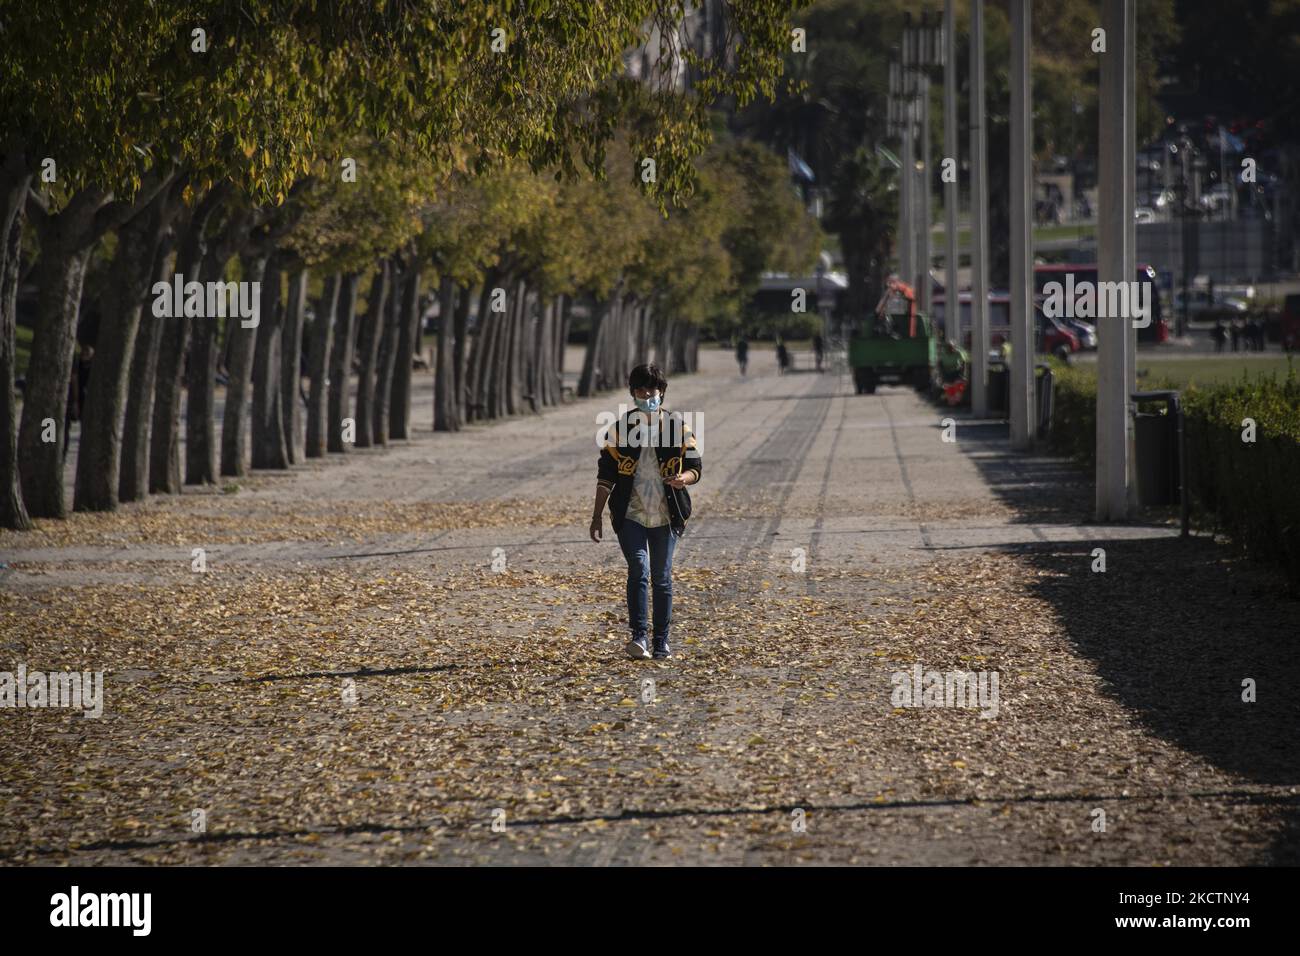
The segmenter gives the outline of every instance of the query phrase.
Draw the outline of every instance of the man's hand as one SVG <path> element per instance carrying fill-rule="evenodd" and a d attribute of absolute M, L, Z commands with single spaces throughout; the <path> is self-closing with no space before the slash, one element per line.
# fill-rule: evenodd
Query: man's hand
<path fill-rule="evenodd" d="M 688 485 L 694 483 L 698 476 L 697 472 L 693 470 L 689 470 L 666 480 L 665 483 L 671 487 L 679 490 L 684 488 Z"/>
<path fill-rule="evenodd" d="M 592 520 L 589 529 L 590 537 L 595 542 L 601 542 L 603 534 L 603 525 L 601 515 L 595 515 Z"/>

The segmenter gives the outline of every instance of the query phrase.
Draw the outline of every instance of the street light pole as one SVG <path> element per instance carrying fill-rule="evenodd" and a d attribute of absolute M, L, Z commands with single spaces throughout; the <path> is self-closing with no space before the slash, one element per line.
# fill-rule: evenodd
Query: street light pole
<path fill-rule="evenodd" d="M 1102 18 L 1108 44 L 1100 66 L 1099 143 L 1098 282 L 1123 284 L 1119 288 L 1128 288 L 1136 276 L 1135 221 L 1136 188 L 1135 153 L 1135 16 L 1131 0 L 1104 0 Z M 1098 317 L 1099 343 L 1096 436 L 1096 512 L 1098 521 L 1126 520 L 1135 496 L 1131 395 L 1135 387 L 1135 331 L 1132 323 L 1137 303 L 1132 302 L 1117 316 Z"/>
<path fill-rule="evenodd" d="M 987 386 L 989 341 L 987 302 L 988 284 L 988 236 L 987 143 L 985 120 L 984 32 L 984 0 L 971 0 L 971 90 L 970 94 L 971 206 L 972 336 L 971 341 L 971 358 L 972 414 L 982 418 L 988 414 Z"/>
<path fill-rule="evenodd" d="M 1031 0 L 1009 0 L 1011 9 L 1011 69 L 1010 154 L 1010 312 L 1012 353 L 1010 359 L 1010 427 L 1012 449 L 1027 450 L 1032 447 L 1035 398 L 1034 363 L 1034 336 L 1032 200 L 1033 189 L 1032 138 L 1032 93 L 1030 69 L 1031 41 Z"/>
<path fill-rule="evenodd" d="M 920 200 L 918 210 L 919 223 L 918 234 L 920 241 L 919 303 L 922 312 L 930 315 L 932 294 L 930 277 L 932 236 L 931 231 L 931 170 L 929 163 L 931 152 L 930 115 L 930 76 L 924 71 L 920 76 L 921 128 L 922 144 L 920 158 L 917 164 L 918 177 L 920 184 Z"/>
<path fill-rule="evenodd" d="M 910 283 L 913 248 L 912 222 L 913 138 L 913 102 L 911 88 L 912 80 L 911 59 L 910 14 L 905 14 L 904 29 L 900 52 L 898 116 L 901 135 L 901 162 L 899 181 L 899 228 L 897 244 L 899 263 L 898 269 L 900 277 Z"/>
<path fill-rule="evenodd" d="M 944 183 L 945 211 L 945 261 L 946 265 L 945 286 L 945 330 L 947 339 L 957 347 L 961 347 L 961 319 L 958 286 L 957 220 L 960 194 L 958 179 L 954 168 L 953 181 Z M 957 116 L 956 47 L 954 0 L 945 0 L 943 31 L 944 101 L 944 158 L 958 165 Z"/>
<path fill-rule="evenodd" d="M 911 158 L 904 163 L 909 181 L 907 207 L 910 219 L 909 270 L 905 273 L 906 281 L 913 285 L 920 310 L 929 314 L 931 307 L 932 291 L 929 277 L 931 257 L 931 192 L 929 103 L 930 83 L 929 69 L 943 62 L 943 46 L 940 21 L 923 12 L 918 24 L 914 26 L 910 13 L 904 13 L 903 47 L 904 55 L 903 82 L 913 109 L 909 114 L 909 121 L 919 126 L 919 131 L 912 127 Z"/>

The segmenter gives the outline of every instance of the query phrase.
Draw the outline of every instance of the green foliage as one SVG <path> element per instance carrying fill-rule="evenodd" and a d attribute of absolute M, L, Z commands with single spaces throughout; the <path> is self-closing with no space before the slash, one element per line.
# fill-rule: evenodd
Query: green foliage
<path fill-rule="evenodd" d="M 1282 564 L 1293 583 L 1300 585 L 1300 500 L 1295 479 L 1300 473 L 1300 385 L 1293 365 L 1284 380 L 1272 376 L 1216 387 L 1183 389 L 1188 488 L 1198 524 L 1226 533 L 1253 557 Z M 1082 370 L 1057 367 L 1054 371 L 1057 383 L 1051 442 L 1054 451 L 1071 456 L 1090 466 L 1095 462 L 1096 377 Z M 1256 425 L 1256 441 L 1243 441 L 1243 420 L 1252 419 Z M 1173 387 L 1168 383 L 1153 383 L 1153 388 Z"/>
<path fill-rule="evenodd" d="M 699 325 L 709 321 L 735 322 L 744 302 L 757 287 L 761 272 L 776 269 L 798 270 L 811 267 L 820 247 L 820 231 L 791 190 L 784 163 L 766 149 L 753 143 L 729 143 L 713 147 L 698 164 L 698 185 L 691 196 L 654 223 L 641 244 L 641 254 L 630 271 L 630 288 L 655 300 L 658 311 L 677 320 Z"/>
<path fill-rule="evenodd" d="M 397 137 L 436 169 L 481 172 L 511 158 L 572 175 L 579 159 L 592 171 L 603 169 L 606 146 L 622 122 L 628 123 L 634 155 L 655 157 L 659 175 L 646 189 L 660 204 L 689 195 L 694 173 L 691 161 L 708 145 L 708 104 L 725 96 L 743 103 L 772 88 L 788 38 L 789 0 L 724 2 L 732 30 L 730 47 L 709 58 L 688 56 L 674 39 L 688 5 L 682 0 L 501 0 L 491 4 L 372 0 L 162 0 L 108 4 L 92 0 L 0 0 L 6 55 L 0 63 L 0 128 L 9 132 L 5 149 L 25 149 L 32 165 L 49 154 L 61 161 L 61 180 L 71 191 L 91 183 L 122 194 L 134 191 L 145 168 L 180 163 L 195 173 L 198 187 L 228 177 L 253 203 L 283 203 L 291 186 L 322 155 L 321 144 L 359 136 L 383 142 Z M 663 82 L 637 82 L 626 77 L 624 53 L 643 44 L 648 25 L 662 30 L 659 41 L 642 47 L 647 70 Z M 697 76 L 693 95 L 680 95 L 670 82 L 687 65 Z M 191 31 L 206 31 L 207 50 L 194 51 Z"/>
<path fill-rule="evenodd" d="M 1272 378 L 1187 392 L 1186 444 L 1193 501 L 1215 528 L 1233 536 L 1252 556 L 1284 565 L 1292 581 L 1300 586 L 1300 500 L 1295 479 L 1300 473 L 1300 385 L 1293 365 L 1284 381 Z M 1256 422 L 1255 442 L 1243 441 L 1244 420 Z"/>
<path fill-rule="evenodd" d="M 1069 456 L 1092 468 L 1095 463 L 1096 423 L 1096 377 L 1093 371 L 1066 366 L 1053 359 L 1054 396 L 1052 425 L 1049 444 L 1054 452 Z"/>
<path fill-rule="evenodd" d="M 723 241 L 732 259 L 738 290 L 746 298 L 756 290 L 763 270 L 796 273 L 812 271 L 822 244 L 822 233 L 815 219 L 807 214 L 797 192 L 791 185 L 787 164 L 779 157 L 758 143 L 736 140 L 716 149 L 706 158 L 729 194 L 723 197 L 731 209 L 731 220 L 723 234 Z"/>
<path fill-rule="evenodd" d="M 304 265 L 330 271 L 361 271 L 377 259 L 398 250 L 421 232 L 424 213 L 439 182 L 435 169 L 423 158 L 392 143 L 355 142 L 339 148 L 336 158 L 314 164 L 313 175 L 293 202 L 301 207 L 299 217 L 281 243 L 283 249 L 296 255 Z M 341 161 L 345 157 L 356 161 L 356 182 L 343 182 Z"/>

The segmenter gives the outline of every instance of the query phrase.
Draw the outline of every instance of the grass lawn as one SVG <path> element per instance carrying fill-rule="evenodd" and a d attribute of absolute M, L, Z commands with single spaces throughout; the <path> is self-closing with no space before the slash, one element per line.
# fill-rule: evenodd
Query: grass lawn
<path fill-rule="evenodd" d="M 1194 384 L 1203 386 L 1241 381 L 1244 375 L 1251 379 L 1274 376 L 1284 380 L 1288 370 L 1288 361 L 1285 354 L 1256 359 L 1225 358 L 1207 357 L 1203 359 L 1169 360 L 1151 359 L 1139 353 L 1136 364 L 1139 375 L 1138 382 L 1140 386 L 1151 385 L 1161 381 L 1169 381 L 1181 386 Z M 1076 366 L 1091 369 L 1095 374 L 1096 364 Z M 1300 374 L 1300 363 L 1297 363 L 1297 374 Z"/>
<path fill-rule="evenodd" d="M 1095 239 L 1096 233 L 1095 223 L 1054 225 L 1046 226 L 1034 226 L 1033 233 L 1035 243 L 1069 240 L 1079 242 Z M 970 227 L 958 227 L 958 245 L 960 251 L 970 252 Z M 932 231 L 933 242 L 941 245 L 944 231 L 941 224 L 936 224 Z"/>
<path fill-rule="evenodd" d="M 1144 361 L 1139 354 L 1137 365 L 1139 372 L 1145 369 L 1148 373 L 1145 381 L 1171 381 L 1181 385 L 1211 385 L 1243 381 L 1243 376 L 1252 379 L 1272 377 L 1285 378 L 1288 367 L 1286 356 L 1246 361 L 1220 358 L 1209 358 L 1201 360 L 1169 361 Z"/>

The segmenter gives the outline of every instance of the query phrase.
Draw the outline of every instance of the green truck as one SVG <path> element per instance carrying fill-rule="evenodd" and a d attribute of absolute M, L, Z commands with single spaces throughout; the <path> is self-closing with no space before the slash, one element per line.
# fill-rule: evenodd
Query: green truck
<path fill-rule="evenodd" d="M 853 372 L 856 394 L 873 394 L 879 383 L 896 383 L 910 385 L 920 391 L 934 391 L 937 379 L 937 342 L 929 316 L 917 312 L 914 294 L 908 285 L 897 280 L 891 280 L 874 313 L 857 327 L 849 340 L 848 361 Z"/>

